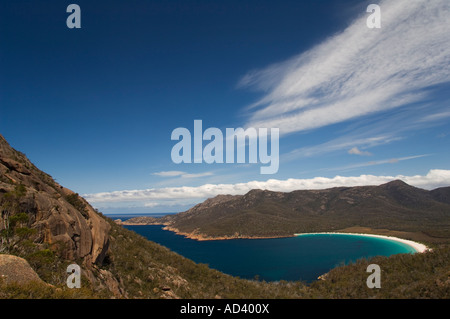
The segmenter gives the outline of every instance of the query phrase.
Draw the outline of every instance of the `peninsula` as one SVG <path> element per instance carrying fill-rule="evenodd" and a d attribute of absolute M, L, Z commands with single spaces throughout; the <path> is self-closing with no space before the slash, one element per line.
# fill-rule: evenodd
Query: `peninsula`
<path fill-rule="evenodd" d="M 373 234 L 400 238 L 420 242 L 437 243 L 450 241 L 450 186 L 429 191 L 411 186 L 399 180 L 391 182 L 377 186 L 340 187 L 321 190 L 300 190 L 287 193 L 264 190 L 253 190 L 244 195 L 220 195 L 209 199 L 184 212 L 159 218 L 147 217 L 132 218 L 121 223 L 125 225 L 164 225 L 166 229 L 189 238 L 199 240 L 210 240 L 244 238 L 265 238 L 288 237 L 303 233 L 326 232 Z"/>

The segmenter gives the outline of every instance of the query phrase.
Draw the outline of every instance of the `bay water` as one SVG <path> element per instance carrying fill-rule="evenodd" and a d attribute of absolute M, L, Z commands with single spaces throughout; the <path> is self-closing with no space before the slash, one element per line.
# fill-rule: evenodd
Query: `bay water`
<path fill-rule="evenodd" d="M 141 225 L 137 226 L 123 226 L 198 263 L 208 264 L 212 268 L 231 275 L 249 279 L 257 278 L 267 281 L 275 281 L 284 280 L 293 281 L 300 280 L 308 283 L 313 281 L 336 266 L 350 263 L 362 258 L 369 258 L 375 256 L 388 256 L 401 253 L 414 253 L 415 249 L 405 244 L 381 238 L 335 234 L 315 234 L 283 238 L 259 239 L 243 239 L 200 241 L 193 240 L 166 230 L 160 225 Z"/>

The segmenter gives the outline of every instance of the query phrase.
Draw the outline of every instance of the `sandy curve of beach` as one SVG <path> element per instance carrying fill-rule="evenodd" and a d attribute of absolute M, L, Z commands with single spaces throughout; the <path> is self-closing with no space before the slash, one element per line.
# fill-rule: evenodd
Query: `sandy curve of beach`
<path fill-rule="evenodd" d="M 355 233 L 332 232 L 320 232 L 318 233 L 309 233 L 295 234 L 295 236 L 309 235 L 320 234 L 331 234 L 350 235 L 354 235 L 372 237 L 380 238 L 399 242 L 403 243 L 413 248 L 417 252 L 422 253 L 431 249 L 426 246 L 426 245 L 416 242 L 413 241 L 400 238 L 391 236 L 377 235 L 373 234 Z"/>

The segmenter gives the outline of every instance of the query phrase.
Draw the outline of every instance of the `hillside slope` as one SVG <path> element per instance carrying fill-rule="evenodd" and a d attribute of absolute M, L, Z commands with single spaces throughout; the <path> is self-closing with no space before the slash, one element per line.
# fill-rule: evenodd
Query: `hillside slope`
<path fill-rule="evenodd" d="M 85 268 L 86 275 L 94 280 L 92 273 L 95 265 L 102 265 L 109 246 L 109 234 L 110 225 L 82 198 L 70 190 L 63 187 L 57 183 L 47 174 L 41 171 L 30 162 L 24 154 L 12 148 L 0 134 L 0 229 L 1 233 L 0 252 L 35 256 L 37 258 L 41 254 L 56 252 L 62 259 L 76 261 Z"/>
<path fill-rule="evenodd" d="M 0 134 L 0 255 L 0 298 L 205 298 L 237 298 L 241 299 L 262 298 L 432 298 L 449 298 L 450 271 L 449 262 L 450 249 L 448 245 L 435 246 L 433 251 L 422 254 L 394 256 L 377 260 L 383 270 L 383 276 L 388 279 L 383 289 L 371 290 L 365 285 L 367 261 L 362 261 L 354 265 L 336 268 L 327 275 L 327 279 L 307 286 L 299 282 L 283 282 L 269 283 L 235 278 L 183 257 L 122 227 L 95 210 L 78 195 L 56 183 L 51 177 L 38 169 L 21 153 L 12 149 Z M 82 267 L 82 289 L 69 289 L 66 285 L 66 267 L 75 262 Z M 221 196 L 217 199 L 205 202 L 202 208 L 212 208 L 217 204 L 224 205 L 240 197 Z M 435 193 L 444 203 L 447 199 L 447 192 L 441 190 Z"/>
<path fill-rule="evenodd" d="M 300 297 L 304 285 L 298 284 L 270 284 L 238 279 L 189 260 L 118 225 L 94 209 L 80 196 L 56 183 L 51 176 L 41 171 L 30 162 L 24 154 L 13 149 L 0 134 L 0 253 L 5 263 L 0 269 L 0 298 L 249 298 L 285 298 Z M 82 289 L 69 289 L 66 285 L 67 274 L 65 269 L 72 263 L 78 264 L 82 270 Z M 24 269 L 24 259 L 38 276 L 15 276 L 15 269 Z"/>
<path fill-rule="evenodd" d="M 447 241 L 450 237 L 450 186 L 429 191 L 417 188 L 397 180 L 378 186 L 343 187 L 320 190 L 300 190 L 287 193 L 262 190 L 253 190 L 242 196 L 217 196 L 197 205 L 185 212 L 157 219 L 146 218 L 130 219 L 126 223 L 135 223 L 164 224 L 169 229 L 196 239 L 227 238 L 245 238 L 290 236 L 295 233 L 341 231 L 348 229 L 369 228 L 374 232 L 399 231 L 408 233 L 415 238 L 425 238 L 431 242 Z"/>

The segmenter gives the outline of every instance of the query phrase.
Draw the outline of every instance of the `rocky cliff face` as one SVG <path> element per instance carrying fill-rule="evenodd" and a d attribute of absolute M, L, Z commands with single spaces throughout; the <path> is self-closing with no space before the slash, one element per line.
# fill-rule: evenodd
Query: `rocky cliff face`
<path fill-rule="evenodd" d="M 102 263 L 108 250 L 110 225 L 82 198 L 70 190 L 63 187 L 54 181 L 52 177 L 36 168 L 23 154 L 13 149 L 0 134 L 0 230 L 5 228 L 8 218 L 17 213 L 26 213 L 28 217 L 27 226 L 36 231 L 33 239 L 36 244 L 46 244 L 57 248 L 62 257 L 68 260 L 78 261 L 81 259 L 84 265 L 88 268 L 93 265 Z"/>

